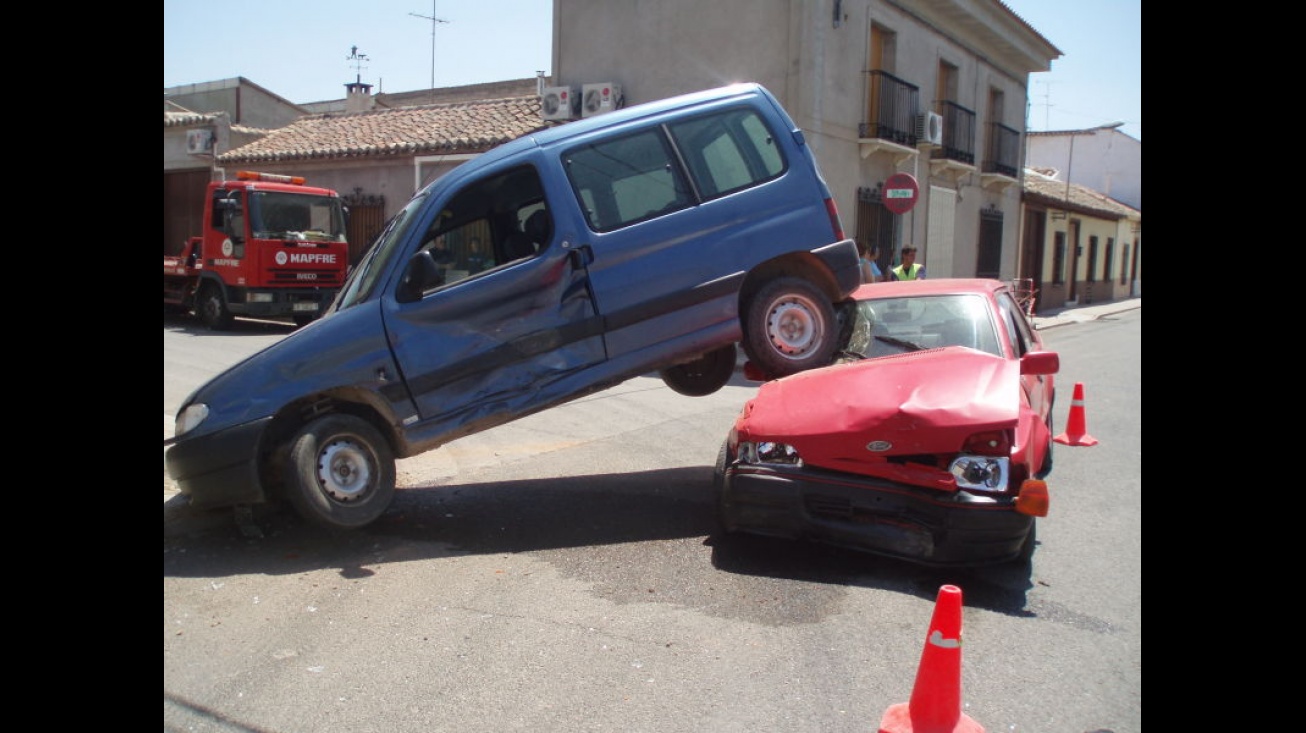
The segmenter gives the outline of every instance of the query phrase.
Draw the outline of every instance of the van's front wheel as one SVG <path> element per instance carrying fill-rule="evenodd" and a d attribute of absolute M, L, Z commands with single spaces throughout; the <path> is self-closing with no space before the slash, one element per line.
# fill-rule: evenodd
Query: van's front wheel
<path fill-rule="evenodd" d="M 386 511 L 393 499 L 397 479 L 393 450 L 378 430 L 366 421 L 353 415 L 333 414 L 317 418 L 300 429 L 290 442 L 283 473 L 286 478 L 286 498 L 299 514 L 309 521 L 322 526 L 351 529 L 361 527 L 373 521 Z"/>
<path fill-rule="evenodd" d="M 746 306 L 743 325 L 744 337 L 743 346 L 750 360 L 770 378 L 777 378 L 830 364 L 833 358 L 838 333 L 833 305 L 820 289 L 805 279 L 790 276 L 778 278 L 759 289 Z"/>

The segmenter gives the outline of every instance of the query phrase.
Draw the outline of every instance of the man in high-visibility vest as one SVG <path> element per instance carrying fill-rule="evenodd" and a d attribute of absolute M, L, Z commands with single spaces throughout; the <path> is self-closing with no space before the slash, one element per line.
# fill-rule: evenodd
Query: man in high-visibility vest
<path fill-rule="evenodd" d="M 916 247 L 903 247 L 901 252 L 902 258 L 902 264 L 890 270 L 894 280 L 916 280 L 925 278 L 925 266 L 915 264 Z"/>

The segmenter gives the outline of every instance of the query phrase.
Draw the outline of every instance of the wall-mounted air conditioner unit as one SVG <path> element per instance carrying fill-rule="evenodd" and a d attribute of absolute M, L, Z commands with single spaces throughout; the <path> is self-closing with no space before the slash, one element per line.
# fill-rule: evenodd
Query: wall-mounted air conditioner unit
<path fill-rule="evenodd" d="M 558 87 L 544 87 L 541 99 L 541 116 L 544 121 L 563 121 L 575 119 L 578 111 L 580 102 L 574 87 L 570 86 L 562 86 Z"/>
<path fill-rule="evenodd" d="M 588 117 L 613 111 L 624 106 L 624 97 L 620 85 L 612 83 L 594 83 L 582 85 L 581 117 Z"/>
<path fill-rule="evenodd" d="M 927 111 L 917 115 L 915 122 L 915 134 L 918 145 L 940 146 L 942 142 L 943 130 L 942 131 L 943 120 L 942 116 L 936 113 Z"/>
<path fill-rule="evenodd" d="M 212 129 L 195 129 L 187 131 L 187 153 L 197 155 L 212 155 L 213 149 L 214 135 Z"/>

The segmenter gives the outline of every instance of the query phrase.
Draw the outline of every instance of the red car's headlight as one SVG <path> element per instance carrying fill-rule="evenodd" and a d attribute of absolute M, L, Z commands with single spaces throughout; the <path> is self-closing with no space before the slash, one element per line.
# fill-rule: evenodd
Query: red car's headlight
<path fill-rule="evenodd" d="M 1010 459 L 1006 457 L 999 458 L 990 456 L 960 455 L 950 464 L 949 471 L 954 477 L 959 488 L 990 492 L 1003 492 L 1007 490 L 1010 470 Z"/>
<path fill-rule="evenodd" d="M 741 441 L 738 450 L 739 459 L 741 463 L 751 464 L 766 463 L 786 465 L 801 465 L 801 459 L 796 449 L 789 444 L 771 441 Z"/>

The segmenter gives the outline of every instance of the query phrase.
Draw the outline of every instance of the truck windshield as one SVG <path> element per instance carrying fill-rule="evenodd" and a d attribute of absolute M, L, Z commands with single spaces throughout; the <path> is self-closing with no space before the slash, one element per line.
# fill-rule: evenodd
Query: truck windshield
<path fill-rule="evenodd" d="M 401 245 L 407 238 L 406 234 L 422 208 L 428 191 L 422 190 L 385 226 L 356 267 L 352 269 L 340 293 L 330 310 L 332 312 L 346 308 L 369 299 L 378 286 L 381 276 L 400 253 Z"/>
<path fill-rule="evenodd" d="M 336 197 L 310 194 L 255 190 L 250 196 L 251 230 L 255 238 L 285 239 L 342 242 L 346 239 L 345 225 L 341 201 Z"/>

